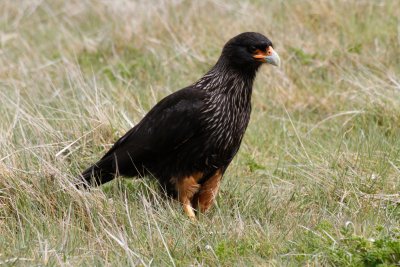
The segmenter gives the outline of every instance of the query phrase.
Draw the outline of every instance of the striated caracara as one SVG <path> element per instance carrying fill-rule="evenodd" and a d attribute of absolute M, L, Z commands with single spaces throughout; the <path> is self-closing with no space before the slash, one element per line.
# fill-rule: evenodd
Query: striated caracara
<path fill-rule="evenodd" d="M 211 206 L 218 191 L 223 174 L 239 149 L 245 131 L 249 121 L 251 110 L 251 98 L 253 82 L 257 72 L 263 62 L 278 66 L 280 62 L 279 56 L 274 50 L 271 41 L 262 34 L 253 32 L 246 32 L 236 36 L 227 42 L 223 48 L 221 55 L 214 67 L 195 83 L 166 97 L 153 107 L 141 121 L 118 140 L 106 154 L 96 163 L 84 171 L 80 177 L 83 181 L 83 186 L 98 185 L 108 182 L 118 175 L 129 176 L 138 176 L 149 175 L 156 178 L 170 196 L 177 198 L 182 204 L 185 212 L 190 218 L 195 218 L 194 209 L 204 213 Z"/>

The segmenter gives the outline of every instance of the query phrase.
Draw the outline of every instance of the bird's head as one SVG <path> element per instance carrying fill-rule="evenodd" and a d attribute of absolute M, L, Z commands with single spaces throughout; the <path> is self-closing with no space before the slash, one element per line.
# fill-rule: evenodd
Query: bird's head
<path fill-rule="evenodd" d="M 233 67 L 236 67 L 244 70 L 247 69 L 252 69 L 257 70 L 263 63 L 267 63 L 276 66 L 280 66 L 280 59 L 277 53 L 274 51 L 272 42 L 268 38 L 263 35 L 259 33 L 253 32 L 246 32 L 238 35 L 234 37 L 226 43 L 224 47 L 220 58 Z"/>

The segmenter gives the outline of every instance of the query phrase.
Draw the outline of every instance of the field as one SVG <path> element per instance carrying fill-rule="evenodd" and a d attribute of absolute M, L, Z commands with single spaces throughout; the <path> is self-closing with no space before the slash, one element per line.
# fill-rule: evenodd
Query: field
<path fill-rule="evenodd" d="M 400 1 L 357 0 L 219 1 L 183 1 L 19 0 L 3 0 L 0 6 L 0 266 L 11 266 L 286 266 L 392 266 L 400 263 Z M 166 198 L 151 179 L 119 179 L 86 193 L 73 187 L 74 178 L 80 171 L 98 159 L 118 138 L 139 121 L 154 104 L 165 96 L 196 81 L 215 63 L 225 42 L 236 34 L 245 31 L 257 31 L 269 36 L 282 60 L 281 69 L 265 65 L 258 73 L 253 93 L 253 109 L 250 124 L 239 152 L 225 175 L 215 207 L 196 222 L 190 221 L 176 202 Z"/>

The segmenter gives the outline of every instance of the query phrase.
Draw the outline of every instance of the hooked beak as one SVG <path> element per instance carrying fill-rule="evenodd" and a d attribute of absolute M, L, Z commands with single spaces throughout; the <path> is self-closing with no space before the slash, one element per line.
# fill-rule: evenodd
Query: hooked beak
<path fill-rule="evenodd" d="M 270 45 L 265 52 L 258 49 L 253 56 L 254 59 L 261 62 L 270 64 L 276 66 L 280 67 L 280 60 L 279 56 Z"/>

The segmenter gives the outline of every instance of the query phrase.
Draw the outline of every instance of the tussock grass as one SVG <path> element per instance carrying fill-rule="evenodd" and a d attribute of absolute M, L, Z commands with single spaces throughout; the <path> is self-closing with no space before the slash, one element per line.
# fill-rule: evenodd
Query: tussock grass
<path fill-rule="evenodd" d="M 400 3 L 396 1 L 346 1 L 338 0 L 316 1 L 206 1 L 15 1 L 5 0 L 0 5 L 0 265 L 106 265 L 111 266 L 264 265 L 354 265 L 400 264 L 399 220 L 400 184 Z M 222 45 L 231 37 L 243 31 L 259 31 L 270 37 L 284 62 L 281 69 L 263 67 L 259 73 L 254 90 L 252 119 L 240 151 L 225 176 L 216 207 L 193 224 L 184 216 L 178 204 L 164 198 L 154 182 L 147 179 L 130 180 L 121 179 L 89 192 L 80 192 L 71 185 L 75 176 L 104 153 L 118 137 L 138 122 L 151 107 L 164 96 L 198 79 L 218 58 Z"/>

